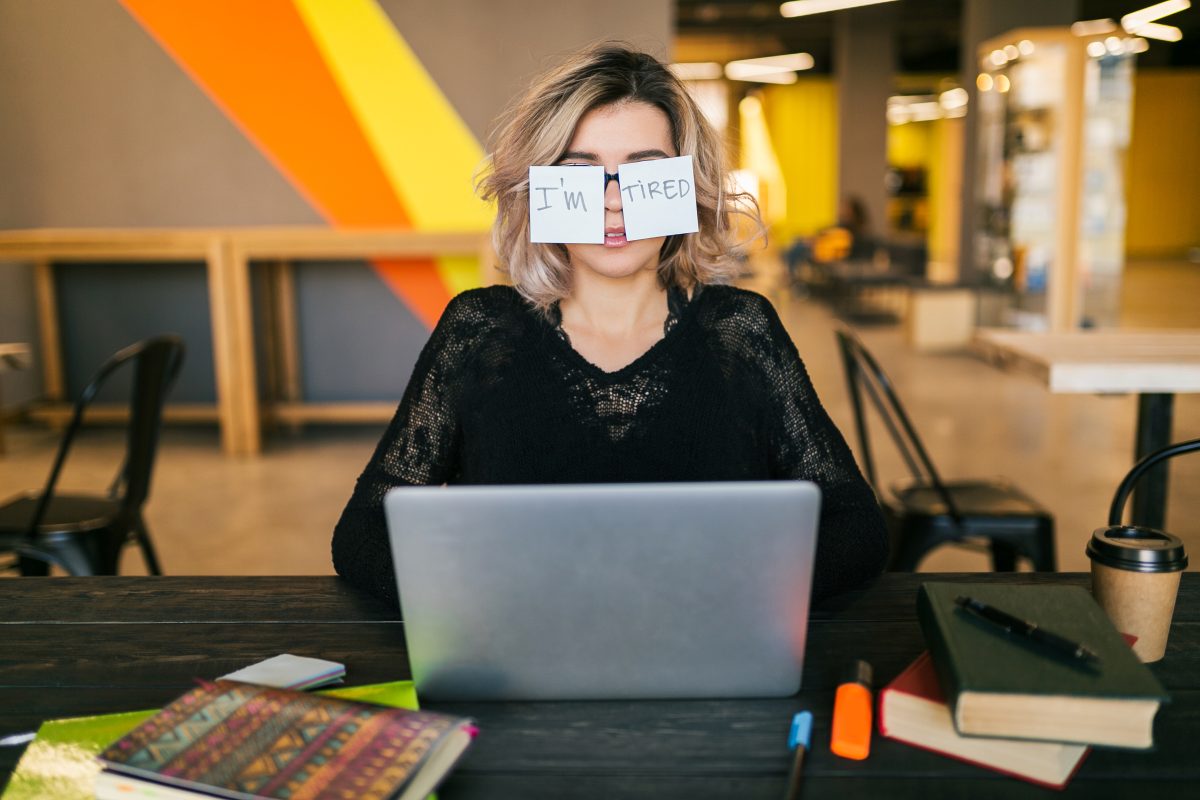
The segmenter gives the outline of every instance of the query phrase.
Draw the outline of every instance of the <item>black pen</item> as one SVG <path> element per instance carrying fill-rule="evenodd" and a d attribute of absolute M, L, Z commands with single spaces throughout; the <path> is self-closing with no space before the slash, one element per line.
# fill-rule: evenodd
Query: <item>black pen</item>
<path fill-rule="evenodd" d="M 1073 659 L 1086 662 L 1099 661 L 1098 655 L 1087 646 L 1041 628 L 1035 623 L 1018 618 L 976 599 L 965 596 L 957 596 L 954 602 L 966 611 L 1012 635 L 1020 636 L 1039 643 Z"/>

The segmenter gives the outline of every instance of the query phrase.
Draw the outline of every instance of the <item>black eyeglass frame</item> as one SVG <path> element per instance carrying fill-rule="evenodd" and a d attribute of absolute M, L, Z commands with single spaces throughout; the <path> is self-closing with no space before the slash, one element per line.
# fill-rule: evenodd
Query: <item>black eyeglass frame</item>
<path fill-rule="evenodd" d="M 617 173 L 610 173 L 603 171 L 603 167 L 601 167 L 604 178 L 604 182 L 603 191 L 606 191 L 609 183 L 614 181 L 617 182 L 618 188 L 620 188 L 619 172 Z M 568 166 L 572 167 L 581 166 L 588 166 L 590 165 L 578 164 L 566 164 L 557 166 Z"/>

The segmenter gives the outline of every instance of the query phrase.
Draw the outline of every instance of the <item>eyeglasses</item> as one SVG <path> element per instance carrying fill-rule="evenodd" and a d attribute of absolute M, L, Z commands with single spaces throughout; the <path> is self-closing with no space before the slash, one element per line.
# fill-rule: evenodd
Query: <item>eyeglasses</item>
<path fill-rule="evenodd" d="M 610 173 L 604 172 L 604 184 L 603 189 L 605 192 L 610 182 L 616 182 L 619 189 L 620 187 L 619 173 Z M 564 164 L 560 166 L 569 166 L 573 167 L 578 166 L 591 166 L 584 164 Z"/>

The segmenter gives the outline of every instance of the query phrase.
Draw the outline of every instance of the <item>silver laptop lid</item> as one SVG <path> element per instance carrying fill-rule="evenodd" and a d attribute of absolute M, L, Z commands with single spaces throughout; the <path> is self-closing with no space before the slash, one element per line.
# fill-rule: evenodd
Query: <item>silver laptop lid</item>
<path fill-rule="evenodd" d="M 422 697 L 449 699 L 572 699 L 787 696 L 799 690 L 820 498 L 816 485 L 795 481 L 758 482 L 395 488 L 386 495 L 385 506 L 414 680 Z"/>

